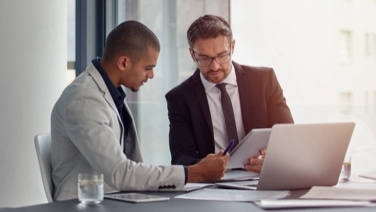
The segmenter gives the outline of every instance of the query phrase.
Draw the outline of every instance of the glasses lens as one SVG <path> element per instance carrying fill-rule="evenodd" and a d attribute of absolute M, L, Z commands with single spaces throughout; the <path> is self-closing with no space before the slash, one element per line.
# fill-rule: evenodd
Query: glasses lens
<path fill-rule="evenodd" d="M 211 64 L 212 60 L 213 59 L 208 58 L 206 59 L 200 59 L 198 60 L 198 64 L 201 66 L 209 66 Z"/>
<path fill-rule="evenodd" d="M 230 59 L 230 55 L 228 54 L 229 55 L 220 56 L 215 59 L 217 63 L 222 64 L 227 63 Z"/>
<path fill-rule="evenodd" d="M 213 58 L 207 58 L 197 59 L 197 62 L 199 66 L 204 67 L 210 66 L 214 59 L 218 64 L 223 64 L 229 62 L 230 60 L 230 53 L 225 55 L 224 55 Z"/>

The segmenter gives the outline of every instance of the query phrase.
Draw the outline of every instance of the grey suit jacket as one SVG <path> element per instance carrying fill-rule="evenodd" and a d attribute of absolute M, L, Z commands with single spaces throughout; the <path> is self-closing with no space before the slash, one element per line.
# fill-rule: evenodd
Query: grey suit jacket
<path fill-rule="evenodd" d="M 58 200 L 77 198 L 77 181 L 78 173 L 95 172 L 103 173 L 105 182 L 105 193 L 122 190 L 155 190 L 167 188 L 175 188 L 180 189 L 184 187 L 185 176 L 183 166 L 154 166 L 141 163 L 142 161 L 134 119 L 125 101 L 126 108 L 130 116 L 130 120 L 125 155 L 122 147 L 123 143 L 124 127 L 115 104 L 107 87 L 100 74 L 91 63 L 85 72 L 79 76 L 65 89 L 53 108 L 51 119 L 51 129 L 52 145 L 51 149 L 52 171 L 52 177 L 56 188 L 54 198 Z"/>

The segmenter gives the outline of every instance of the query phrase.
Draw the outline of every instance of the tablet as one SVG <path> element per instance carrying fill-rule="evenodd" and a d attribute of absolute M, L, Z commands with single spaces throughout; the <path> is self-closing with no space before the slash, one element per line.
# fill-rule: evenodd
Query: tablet
<path fill-rule="evenodd" d="M 165 201 L 169 200 L 169 197 L 160 196 L 144 194 L 140 193 L 119 193 L 117 194 L 108 194 L 104 195 L 104 198 L 116 200 L 131 202 L 136 203 L 150 202 L 161 201 Z"/>
<path fill-rule="evenodd" d="M 268 142 L 271 130 L 270 128 L 260 128 L 258 129 L 254 129 L 249 132 L 239 143 L 230 153 L 230 159 L 228 164 L 226 168 L 229 169 L 236 169 L 243 168 L 247 161 L 250 157 L 255 157 L 259 156 L 260 152 L 260 150 L 266 149 Z"/>

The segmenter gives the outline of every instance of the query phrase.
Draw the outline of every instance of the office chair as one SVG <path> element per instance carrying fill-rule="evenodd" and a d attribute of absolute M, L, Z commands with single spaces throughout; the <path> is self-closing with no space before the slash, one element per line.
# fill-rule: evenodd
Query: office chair
<path fill-rule="evenodd" d="M 51 137 L 50 133 L 45 133 L 41 134 L 38 134 L 34 137 L 34 141 L 37 155 L 41 173 L 43 184 L 47 199 L 49 203 L 53 202 L 54 185 L 52 181 L 52 177 L 51 175 L 52 171 L 51 162 Z"/>

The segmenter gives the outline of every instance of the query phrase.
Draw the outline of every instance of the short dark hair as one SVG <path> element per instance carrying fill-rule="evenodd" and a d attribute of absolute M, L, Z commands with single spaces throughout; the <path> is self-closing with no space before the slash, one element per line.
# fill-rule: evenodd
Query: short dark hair
<path fill-rule="evenodd" d="M 116 27 L 111 31 L 107 37 L 104 52 L 101 59 L 107 60 L 111 60 L 120 55 L 125 54 L 130 57 L 134 61 L 138 61 L 147 51 L 149 46 L 160 52 L 160 44 L 158 39 L 156 35 L 147 27 L 141 23 L 136 21 L 125 21 Z"/>
<path fill-rule="evenodd" d="M 228 22 L 223 18 L 219 16 L 211 15 L 204 15 L 195 20 L 190 26 L 187 32 L 187 36 L 189 47 L 192 48 L 196 40 L 200 38 L 204 39 L 211 38 L 215 38 L 221 35 L 226 36 L 228 37 L 230 42 L 232 41 L 232 31 L 230 26 Z"/>

